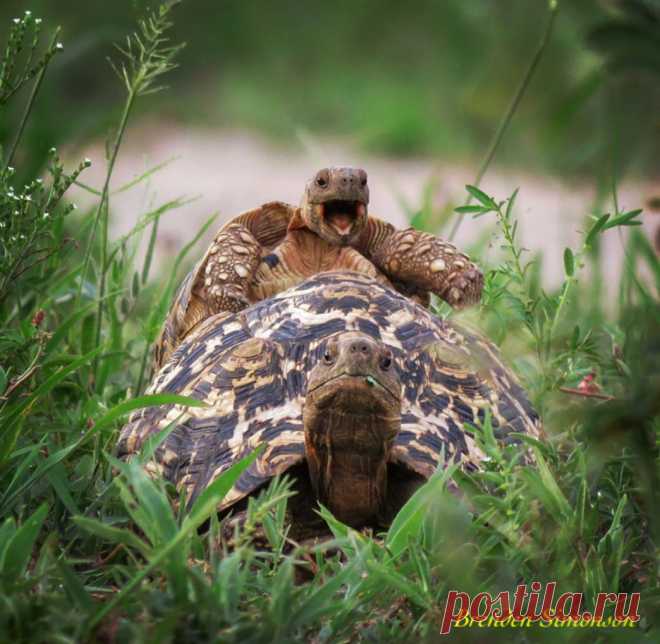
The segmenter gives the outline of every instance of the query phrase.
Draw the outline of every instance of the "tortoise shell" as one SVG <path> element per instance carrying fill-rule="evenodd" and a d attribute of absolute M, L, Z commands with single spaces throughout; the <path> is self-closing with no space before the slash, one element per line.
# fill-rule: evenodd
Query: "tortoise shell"
<path fill-rule="evenodd" d="M 226 496 L 220 509 L 225 509 L 305 459 L 303 412 L 308 375 L 319 361 L 329 339 L 347 331 L 359 331 L 390 348 L 401 385 L 401 427 L 390 452 L 390 461 L 424 478 L 430 477 L 441 462 L 461 461 L 464 468 L 478 468 L 485 457 L 474 438 L 473 427 L 483 421 L 489 409 L 496 438 L 506 443 L 516 442 L 511 433 L 520 432 L 539 437 L 540 420 L 513 374 L 503 363 L 495 346 L 475 333 L 437 317 L 424 308 L 367 276 L 348 272 L 322 273 L 276 296 L 257 303 L 238 313 L 222 313 L 206 319 L 187 337 L 156 376 L 149 393 L 169 392 L 190 396 L 205 402 L 207 406 L 193 409 L 171 404 L 135 411 L 121 432 L 117 453 L 124 459 L 139 451 L 146 439 L 175 422 L 175 427 L 155 452 L 152 466 L 184 492 L 189 504 L 229 466 L 263 443 L 266 447 Z"/>

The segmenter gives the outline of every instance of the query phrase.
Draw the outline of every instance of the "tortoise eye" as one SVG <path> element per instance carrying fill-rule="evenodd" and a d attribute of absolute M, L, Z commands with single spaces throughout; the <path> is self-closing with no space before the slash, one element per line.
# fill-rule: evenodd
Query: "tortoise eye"
<path fill-rule="evenodd" d="M 324 188 L 326 187 L 328 182 L 327 181 L 324 177 L 318 177 L 316 180 L 316 182 L 318 186 Z"/>
<path fill-rule="evenodd" d="M 385 371 L 389 370 L 392 364 L 392 357 L 390 353 L 386 353 L 380 358 L 379 365 L 382 370 Z"/>
<path fill-rule="evenodd" d="M 327 365 L 332 365 L 334 362 L 334 357 L 328 349 L 324 353 L 323 358 L 323 362 Z"/>

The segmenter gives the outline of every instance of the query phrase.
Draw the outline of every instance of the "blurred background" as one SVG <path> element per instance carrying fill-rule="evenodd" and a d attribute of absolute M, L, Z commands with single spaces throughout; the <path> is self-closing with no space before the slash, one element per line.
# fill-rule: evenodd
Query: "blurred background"
<path fill-rule="evenodd" d="M 150 207 L 178 197 L 197 198 L 163 217 L 158 252 L 161 261 L 186 243 L 210 214 L 219 211 L 218 223 L 270 199 L 298 201 L 305 182 L 320 166 L 336 164 L 362 165 L 370 174 L 372 212 L 401 226 L 422 209 L 432 213 L 425 225 L 446 224 L 453 207 L 466 201 L 465 183 L 471 183 L 546 28 L 549 12 L 546 0 L 451 0 L 404 3 L 388 0 L 313 2 L 300 0 L 188 0 L 176 9 L 173 42 L 186 42 L 177 69 L 166 77 L 171 89 L 140 100 L 113 178 L 117 187 L 164 161 L 172 161 L 150 177 L 148 184 L 112 198 L 112 234 L 127 232 Z M 521 187 L 518 208 L 524 245 L 547 256 L 543 275 L 549 283 L 561 275 L 561 250 L 575 241 L 589 213 L 614 210 L 614 184 L 619 210 L 644 207 L 644 228 L 656 238 L 660 215 L 660 2 L 656 0 L 562 0 L 548 45 L 481 186 L 499 200 Z M 86 155 L 94 162 L 83 181 L 98 188 L 105 171 L 105 141 L 113 132 L 123 100 L 123 89 L 108 62 L 149 4 L 141 1 L 5 0 L 0 4 L 0 30 L 27 9 L 42 18 L 47 31 L 60 24 L 64 53 L 54 59 L 26 141 L 21 167 L 27 172 L 36 171 L 50 145 L 66 145 L 65 153 L 72 161 Z M 464 221 L 457 238 L 458 244 L 488 254 L 489 223 L 481 219 Z M 605 271 L 616 272 L 624 242 L 614 234 L 605 253 Z M 0 124 L 0 141 L 15 127 L 19 114 Z M 76 195 L 83 206 L 94 198 L 81 191 Z"/>

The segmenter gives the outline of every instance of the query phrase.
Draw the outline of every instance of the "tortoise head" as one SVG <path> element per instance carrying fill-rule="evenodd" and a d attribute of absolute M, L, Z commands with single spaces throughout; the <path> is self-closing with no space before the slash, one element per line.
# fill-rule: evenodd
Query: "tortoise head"
<path fill-rule="evenodd" d="M 366 226 L 367 220 L 367 209 L 369 201 L 369 191 L 366 172 L 360 168 L 339 167 L 322 169 L 307 183 L 301 204 L 300 213 L 304 225 L 329 243 L 346 246 L 355 243 Z"/>
<path fill-rule="evenodd" d="M 303 420 L 305 435 L 305 453 L 312 485 L 319 501 L 328 507 L 341 521 L 357 527 L 378 517 L 384 510 L 387 489 L 387 464 L 392 445 L 400 429 L 401 421 L 401 385 L 391 352 L 386 346 L 359 332 L 344 332 L 331 337 L 326 343 L 319 361 L 310 372 L 303 410 Z"/>

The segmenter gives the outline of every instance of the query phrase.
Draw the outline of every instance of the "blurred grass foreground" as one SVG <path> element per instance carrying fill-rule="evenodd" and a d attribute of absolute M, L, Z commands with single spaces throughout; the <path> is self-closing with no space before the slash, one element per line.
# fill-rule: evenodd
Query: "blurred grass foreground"
<path fill-rule="evenodd" d="M 9 642 L 136 641 L 288 642 L 437 641 L 448 590 L 497 593 L 534 581 L 557 582 L 559 592 L 584 593 L 583 608 L 592 609 L 597 592 L 641 593 L 640 622 L 632 629 L 455 630 L 453 637 L 470 641 L 520 641 L 657 642 L 660 611 L 659 559 L 660 391 L 660 266 L 641 203 L 622 205 L 618 186 L 623 177 L 652 178 L 658 163 L 660 7 L 653 0 L 546 2 L 341 3 L 165 3 L 148 10 L 140 3 L 63 2 L 0 6 L 0 336 L 0 640 Z M 482 171 L 496 163 L 592 182 L 598 187 L 594 203 L 578 220 L 579 238 L 557 256 L 558 284 L 543 284 L 544 262 L 521 246 L 514 188 L 495 195 L 470 184 L 464 207 L 438 206 L 429 187 L 409 212 L 413 225 L 447 234 L 461 222 L 487 222 L 488 232 L 471 249 L 487 273 L 483 302 L 467 317 L 500 346 L 544 419 L 546 441 L 527 440 L 536 462 L 522 465 L 514 449 L 499 447 L 487 422 L 473 430 L 488 458 L 480 472 L 441 471 L 408 502 L 385 535 L 358 534 L 325 514 L 336 538 L 330 543 L 302 547 L 287 540 L 283 511 L 292 486 L 278 479 L 249 507 L 249 517 L 231 552 L 217 546 L 221 529 L 214 510 L 238 472 L 231 470 L 189 514 L 174 512 L 165 482 L 147 477 L 140 463 L 119 464 L 112 455 L 120 427 L 132 409 L 174 401 L 170 395 L 146 396 L 150 350 L 185 268 L 202 250 L 195 244 L 214 224 L 214 217 L 187 237 L 177 256 L 157 275 L 152 264 L 162 216 L 185 205 L 183 198 L 146 204 L 128 232 L 112 235 L 113 206 L 118 194 L 140 188 L 159 171 L 160 162 L 123 186 L 114 180 L 128 139 L 155 113 L 188 126 L 252 128 L 274 139 L 348 137 L 360 151 L 477 164 L 492 151 Z M 89 182 L 89 160 L 68 161 L 99 136 L 108 138 L 99 181 Z M 256 525 L 266 525 L 270 549 L 256 551 L 250 539 Z M 77 211 L 70 197 L 74 187 L 87 193 L 89 206 Z M 605 278 L 602 266 L 620 261 L 616 284 Z M 621 250 L 619 261 L 604 251 L 613 240 Z M 450 473 L 462 494 L 447 492 Z"/>

